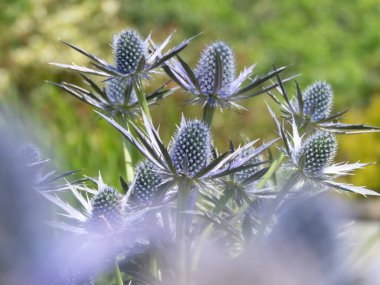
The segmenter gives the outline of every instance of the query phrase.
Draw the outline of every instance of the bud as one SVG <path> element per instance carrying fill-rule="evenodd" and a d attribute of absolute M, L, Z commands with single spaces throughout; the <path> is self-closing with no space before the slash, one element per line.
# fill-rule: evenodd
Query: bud
<path fill-rule="evenodd" d="M 123 216 L 123 209 L 122 205 L 121 196 L 116 190 L 108 186 L 104 186 L 104 188 L 100 188 L 97 194 L 93 198 L 91 202 L 92 206 L 92 210 L 91 215 L 88 221 L 89 228 L 99 232 L 106 230 L 112 232 L 118 230 L 119 227 L 122 226 Z"/>
<path fill-rule="evenodd" d="M 336 153 L 337 145 L 336 138 L 334 134 L 324 131 L 319 131 L 307 139 L 302 147 L 300 151 L 299 158 L 299 162 L 304 160 L 304 171 L 308 174 L 319 174 L 323 169 L 331 164 L 334 158 Z"/>
<path fill-rule="evenodd" d="M 145 56 L 147 52 L 147 48 L 141 37 L 137 31 L 133 30 L 127 29 L 115 37 L 114 41 L 114 45 L 116 65 L 117 70 L 122 73 L 127 74 L 135 72 L 142 57 L 146 57 Z"/>
<path fill-rule="evenodd" d="M 132 198 L 140 205 L 144 205 L 152 203 L 159 193 L 158 187 L 161 183 L 162 179 L 157 170 L 158 170 L 156 166 L 151 162 L 146 160 L 137 165 L 135 172 L 136 173 L 134 182 L 132 188 Z"/>
<path fill-rule="evenodd" d="M 333 91 L 331 85 L 327 83 L 322 81 L 318 81 L 308 87 L 304 93 L 303 97 L 304 101 L 304 105 L 303 110 L 304 114 L 311 117 L 313 121 L 317 121 L 324 118 L 329 116 L 332 108 L 333 100 Z"/>
<path fill-rule="evenodd" d="M 105 92 L 108 98 L 112 105 L 124 105 L 125 103 L 126 91 L 128 86 L 128 82 L 127 81 L 117 77 L 109 79 L 106 83 L 105 90 Z M 137 97 L 135 92 L 133 88 L 132 87 L 131 94 L 129 100 L 128 105 L 131 105 L 137 102 Z"/>
<path fill-rule="evenodd" d="M 172 141 L 171 158 L 178 172 L 186 172 L 186 175 L 193 176 L 206 166 L 207 162 L 211 159 L 212 154 L 211 147 L 211 134 L 209 128 L 202 122 L 197 120 L 193 120 L 188 122 L 183 122 L 177 133 Z M 187 171 L 183 168 L 187 166 Z"/>
<path fill-rule="evenodd" d="M 208 46 L 204 49 L 201 56 L 197 66 L 196 73 L 199 83 L 201 89 L 203 93 L 208 95 L 213 93 L 214 86 L 216 79 L 216 70 L 217 66 L 216 59 L 216 55 L 218 54 L 222 64 L 221 71 L 222 75 L 222 79 L 221 88 L 223 89 L 228 88 L 229 84 L 234 80 L 235 72 L 235 60 L 234 55 L 232 49 L 228 45 L 223 42 L 219 41 Z"/>

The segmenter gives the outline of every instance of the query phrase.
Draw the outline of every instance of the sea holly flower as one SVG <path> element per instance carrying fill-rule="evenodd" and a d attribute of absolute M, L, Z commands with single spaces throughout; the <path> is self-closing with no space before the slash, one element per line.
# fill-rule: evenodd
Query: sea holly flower
<path fill-rule="evenodd" d="M 151 162 L 147 160 L 144 160 L 137 165 L 135 171 L 135 177 L 133 182 L 130 187 L 131 195 L 129 201 L 133 201 L 137 206 L 143 206 L 151 204 L 156 200 L 161 193 L 160 186 L 162 182 L 162 178 L 159 172 L 157 167 Z"/>
<path fill-rule="evenodd" d="M 298 127 L 309 133 L 313 133 L 317 130 L 325 130 L 336 133 L 345 134 L 349 134 L 371 132 L 376 132 L 380 130 L 380 128 L 361 124 L 349 124 L 338 122 L 347 111 L 331 114 L 334 95 L 333 89 L 331 85 L 324 81 L 318 81 L 310 85 L 302 92 L 300 87 L 296 81 L 296 95 L 291 99 L 284 86 L 284 81 L 278 76 L 276 76 L 278 85 L 277 90 L 280 94 L 280 99 L 270 91 L 267 92 L 281 108 L 281 111 L 290 124 L 294 120 Z"/>
<path fill-rule="evenodd" d="M 263 84 L 284 70 L 284 66 L 262 76 L 256 76 L 251 80 L 255 64 L 245 69 L 236 77 L 235 74 L 235 57 L 233 51 L 226 43 L 219 41 L 205 47 L 198 62 L 196 69 L 193 71 L 186 62 L 183 61 L 181 57 L 177 56 L 177 60 L 173 59 L 167 62 L 164 68 L 168 75 L 181 87 L 195 96 L 190 102 L 193 103 L 198 103 L 206 107 L 217 108 L 240 109 L 244 108 L 236 102 L 244 99 L 253 97 L 263 93 L 276 87 L 277 83 L 264 87 Z"/>
<path fill-rule="evenodd" d="M 162 176 L 163 182 L 161 186 L 169 188 L 185 177 L 195 183 L 206 185 L 211 182 L 239 171 L 253 167 L 252 165 L 245 165 L 246 162 L 259 155 L 273 144 L 277 139 L 268 142 L 257 148 L 247 156 L 236 159 L 239 155 L 247 149 L 251 148 L 259 140 L 256 140 L 236 149 L 221 154 L 216 157 L 212 157 L 211 140 L 211 135 L 207 126 L 202 122 L 196 120 L 187 122 L 183 117 L 177 133 L 171 143 L 170 152 L 163 142 L 158 133 L 147 116 L 143 113 L 144 129 L 139 128 L 132 122 L 130 122 L 131 129 L 126 129 L 119 124 L 113 119 L 106 116 L 98 112 L 98 114 L 106 120 L 112 125 L 147 159 L 155 165 Z M 133 130 L 136 135 L 132 135 Z"/>
<path fill-rule="evenodd" d="M 115 55 L 115 64 L 110 64 L 104 60 L 72 44 L 65 42 L 68 46 L 83 54 L 91 60 L 91 64 L 95 69 L 75 65 L 71 65 L 56 63 L 51 63 L 57 66 L 89 74 L 105 77 L 119 77 L 131 84 L 134 82 L 138 82 L 144 79 L 148 79 L 152 73 L 169 59 L 176 55 L 190 43 L 191 39 L 186 40 L 172 49 L 164 53 L 163 51 L 170 41 L 172 34 L 159 46 L 149 37 L 143 40 L 138 32 L 132 29 L 126 29 L 114 37 L 113 47 Z"/>
<path fill-rule="evenodd" d="M 295 120 L 293 120 L 292 127 L 292 135 L 285 131 L 284 127 L 277 120 L 273 112 L 269 109 L 270 112 L 275 121 L 284 144 L 283 152 L 291 159 L 291 163 L 286 166 L 294 169 L 294 175 L 291 176 L 292 178 L 297 177 L 297 183 L 308 183 L 315 186 L 316 185 L 321 187 L 313 187 L 322 190 L 333 189 L 356 193 L 364 195 L 380 195 L 376 192 L 368 189 L 364 187 L 360 187 L 335 181 L 336 178 L 346 175 L 350 175 L 353 171 L 369 165 L 368 163 L 342 163 L 334 164 L 334 159 L 337 148 L 337 142 L 334 134 L 326 131 L 319 131 L 311 135 L 305 139 L 304 136 L 300 136 Z"/>
<path fill-rule="evenodd" d="M 172 141 L 172 146 L 170 152 L 171 159 L 176 169 L 177 173 L 183 173 L 189 176 L 193 176 L 206 166 L 211 159 L 212 153 L 212 140 L 210 130 L 203 122 L 196 120 L 186 122 L 183 120 L 180 127 L 177 132 Z"/>
<path fill-rule="evenodd" d="M 86 76 L 82 75 L 84 83 L 90 88 L 86 89 L 76 85 L 64 82 L 60 83 L 51 83 L 64 90 L 69 94 L 82 101 L 96 108 L 113 117 L 120 116 L 134 116 L 140 112 L 140 107 L 138 103 L 135 90 L 126 81 L 119 78 L 111 78 L 106 81 L 104 87 L 99 86 L 92 80 Z M 152 93 L 146 96 L 147 104 L 152 106 L 162 99 L 172 94 L 174 90 L 165 88 L 167 84 L 165 83 Z"/>

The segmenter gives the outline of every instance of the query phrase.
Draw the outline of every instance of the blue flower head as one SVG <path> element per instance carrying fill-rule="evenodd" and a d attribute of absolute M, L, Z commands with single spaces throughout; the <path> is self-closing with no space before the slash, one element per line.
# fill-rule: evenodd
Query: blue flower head
<path fill-rule="evenodd" d="M 137 102 L 137 97 L 135 92 L 132 88 L 131 93 L 129 100 L 130 101 L 125 103 L 126 96 L 126 92 L 129 85 L 127 81 L 115 77 L 108 80 L 107 80 L 105 88 L 105 92 L 108 98 L 112 105 L 116 106 L 119 105 L 123 105 L 126 103 L 128 103 L 128 105 L 131 105 Z"/>
<path fill-rule="evenodd" d="M 145 43 L 142 39 L 138 32 L 132 29 L 125 30 L 115 37 L 114 42 L 114 48 L 116 65 L 116 69 L 121 73 L 127 74 L 132 73 L 136 71 L 138 66 L 141 59 L 146 56 L 147 52 L 147 47 Z"/>
<path fill-rule="evenodd" d="M 329 116 L 331 112 L 333 101 L 333 91 L 331 85 L 323 81 L 318 81 L 308 86 L 303 95 L 304 104 L 303 107 L 303 113 L 307 116 L 311 117 L 312 121 L 317 121 Z"/>
<path fill-rule="evenodd" d="M 235 77 L 235 61 L 234 54 L 231 48 L 225 43 L 221 41 L 218 41 L 206 47 L 203 51 L 198 63 L 196 70 L 196 75 L 198 79 L 200 88 L 204 94 L 208 95 L 214 93 L 214 86 L 217 79 L 217 56 L 219 57 L 221 65 L 221 75 L 222 81 L 221 86 L 222 90 L 227 89 Z"/>
<path fill-rule="evenodd" d="M 187 122 L 182 122 L 180 127 L 177 133 L 172 140 L 172 145 L 170 155 L 177 172 L 181 172 L 193 177 L 196 174 L 210 161 L 212 155 L 211 136 L 210 130 L 203 122 L 196 120 L 192 120 Z"/>
<path fill-rule="evenodd" d="M 299 157 L 299 161 L 302 165 L 303 162 L 303 168 L 306 174 L 313 175 L 317 175 L 321 173 L 324 168 L 331 165 L 336 154 L 337 147 L 337 143 L 335 135 L 329 132 L 323 131 L 319 131 L 311 136 L 305 141 L 300 150 L 298 155 Z"/>
<path fill-rule="evenodd" d="M 132 196 L 135 201 L 140 205 L 144 205 L 151 204 L 157 196 L 159 192 L 158 186 L 161 184 L 162 180 L 157 168 L 153 163 L 147 160 L 143 161 L 136 166 L 135 177 L 132 188 Z"/>

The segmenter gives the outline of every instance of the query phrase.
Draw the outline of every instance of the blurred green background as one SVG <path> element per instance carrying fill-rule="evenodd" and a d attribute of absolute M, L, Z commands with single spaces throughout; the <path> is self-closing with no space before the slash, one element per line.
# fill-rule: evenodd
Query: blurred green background
<path fill-rule="evenodd" d="M 161 41 L 176 28 L 172 46 L 196 34 L 203 32 L 183 53 L 183 57 L 194 66 L 204 45 L 216 40 L 228 41 L 235 51 L 239 69 L 257 62 L 257 72 L 268 72 L 273 66 L 290 65 L 287 75 L 302 73 L 298 80 L 303 88 L 316 80 L 326 80 L 332 84 L 336 93 L 335 111 L 350 108 L 351 112 L 345 118 L 345 122 L 380 125 L 380 32 L 380 6 L 377 0 L 348 1 L 268 0 L 253 1 L 213 0 L 164 1 L 152 0 L 123 1 L 109 0 L 97 1 L 19 0 L 1 0 L 0 5 L 0 97 L 2 102 L 10 102 L 19 113 L 21 124 L 25 126 L 29 136 L 44 146 L 45 150 L 61 170 L 82 169 L 84 174 L 96 176 L 100 169 L 107 183 L 116 184 L 119 175 L 123 173 L 123 157 L 119 134 L 95 115 L 90 108 L 44 81 L 66 81 L 80 83 L 79 75 L 51 66 L 48 62 L 76 63 L 84 66 L 89 62 L 82 56 L 60 43 L 59 39 L 66 40 L 112 62 L 112 50 L 110 46 L 114 34 L 127 27 L 137 28 L 145 37 L 152 31 L 154 40 Z M 214 139 L 217 146 L 225 150 L 230 137 L 237 145 L 243 136 L 251 138 L 271 138 L 274 134 L 274 127 L 263 102 L 271 100 L 266 95 L 245 102 L 248 111 L 237 113 L 226 111 L 222 114 L 218 112 L 214 124 Z M 168 141 L 182 113 L 190 117 L 200 117 L 200 107 L 183 105 L 187 95 L 179 92 L 152 110 L 156 125 L 160 124 L 163 137 Z M 375 134 L 339 137 L 340 146 L 339 159 L 353 161 L 380 162 L 380 136 Z M 351 178 L 351 182 L 380 190 L 380 164 L 369 167 Z M 292 84 L 288 84 L 289 90 L 294 90 Z"/>

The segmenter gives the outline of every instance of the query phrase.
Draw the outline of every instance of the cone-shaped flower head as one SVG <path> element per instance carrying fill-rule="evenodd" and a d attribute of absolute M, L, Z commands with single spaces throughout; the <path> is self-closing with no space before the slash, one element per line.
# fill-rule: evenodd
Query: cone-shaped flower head
<path fill-rule="evenodd" d="M 103 186 L 99 188 L 98 193 L 92 198 L 91 203 L 92 207 L 91 216 L 89 217 L 88 224 L 89 228 L 97 232 L 107 231 L 112 232 L 116 231 L 122 226 L 123 216 L 122 196 L 114 189 L 108 186 L 103 184 Z"/>
<path fill-rule="evenodd" d="M 219 41 L 212 44 L 206 47 L 203 51 L 197 66 L 196 71 L 196 75 L 198 79 L 200 87 L 203 93 L 207 95 L 214 93 L 214 89 L 215 83 L 217 79 L 217 56 L 219 56 L 221 64 L 221 75 L 222 81 L 220 86 L 222 90 L 227 89 L 230 83 L 234 80 L 235 72 L 235 60 L 234 55 L 232 49 L 228 45 L 223 42 Z"/>
<path fill-rule="evenodd" d="M 170 154 L 177 171 L 182 172 L 190 176 L 193 176 L 203 168 L 204 168 L 211 158 L 212 154 L 211 145 L 211 134 L 209 128 L 202 122 L 197 120 L 193 120 L 188 122 L 182 122 L 180 127 L 172 142 L 172 146 Z"/>
<path fill-rule="evenodd" d="M 324 118 L 329 116 L 332 108 L 333 100 L 333 91 L 331 86 L 327 83 L 322 81 L 318 81 L 311 85 L 307 88 L 303 95 L 304 102 L 303 109 L 304 114 L 311 117 L 313 121 L 317 121 Z"/>
<path fill-rule="evenodd" d="M 136 172 L 135 179 L 133 183 L 132 190 L 133 199 L 140 205 L 144 205 L 151 204 L 159 193 L 158 186 L 161 184 L 162 180 L 157 168 L 153 163 L 147 160 L 142 161 L 144 162 L 139 163 L 136 167 Z"/>
<path fill-rule="evenodd" d="M 38 162 L 42 160 L 42 156 L 40 151 L 39 150 L 34 144 L 28 143 L 21 147 L 20 151 L 20 157 L 21 159 L 23 164 L 27 166 L 28 165 Z"/>
<path fill-rule="evenodd" d="M 146 45 L 137 31 L 131 29 L 127 29 L 115 37 L 114 42 L 114 48 L 116 64 L 116 67 L 119 72 L 126 74 L 132 73 L 136 71 L 140 61 L 147 53 L 147 47 Z"/>
<path fill-rule="evenodd" d="M 129 83 L 127 81 L 120 78 L 112 78 L 106 82 L 105 91 L 106 94 L 111 104 L 116 105 L 123 105 L 125 104 L 126 94 L 127 88 L 129 87 Z M 131 105 L 137 102 L 137 97 L 135 92 L 133 88 L 131 88 L 131 92 L 129 100 L 128 105 Z"/>
<path fill-rule="evenodd" d="M 335 156 L 337 147 L 337 143 L 335 135 L 331 133 L 324 131 L 319 131 L 313 135 L 308 138 L 304 143 L 300 150 L 299 157 L 299 163 L 303 164 L 303 168 L 306 174 L 311 175 L 317 175 L 321 173 L 325 167 L 331 165 Z"/>

